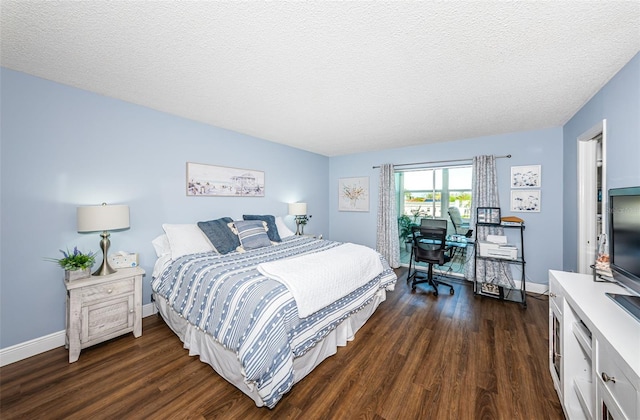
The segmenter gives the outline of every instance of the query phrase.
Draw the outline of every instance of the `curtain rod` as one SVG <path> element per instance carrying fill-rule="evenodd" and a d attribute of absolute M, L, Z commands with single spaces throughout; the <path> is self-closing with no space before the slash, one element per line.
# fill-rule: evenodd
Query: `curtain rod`
<path fill-rule="evenodd" d="M 421 165 L 428 164 L 443 163 L 462 162 L 467 161 L 471 161 L 474 159 L 470 158 L 472 159 L 464 159 L 442 160 L 438 161 L 420 162 L 412 163 L 398 164 L 394 164 L 394 167 L 405 166 Z M 497 158 L 510 158 L 513 156 L 510 154 L 507 155 L 499 156 L 494 157 Z M 380 168 L 380 166 L 373 166 L 372 169 Z"/>

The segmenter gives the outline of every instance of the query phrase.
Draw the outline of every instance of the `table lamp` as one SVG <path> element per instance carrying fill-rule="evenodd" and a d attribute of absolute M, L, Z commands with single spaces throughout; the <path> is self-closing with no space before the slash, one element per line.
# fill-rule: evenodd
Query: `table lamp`
<path fill-rule="evenodd" d="M 307 215 L 307 203 L 289 203 L 289 215 L 295 216 L 296 228 L 295 235 L 302 235 L 304 226 L 308 220 Z"/>
<path fill-rule="evenodd" d="M 100 244 L 103 254 L 102 266 L 91 275 L 95 276 L 101 276 L 111 274 L 117 272 L 109 264 L 107 254 L 110 244 L 109 235 L 109 231 L 129 228 L 129 207 L 126 205 L 108 205 L 104 203 L 101 205 L 77 207 L 77 232 L 91 232 L 102 231 Z"/>

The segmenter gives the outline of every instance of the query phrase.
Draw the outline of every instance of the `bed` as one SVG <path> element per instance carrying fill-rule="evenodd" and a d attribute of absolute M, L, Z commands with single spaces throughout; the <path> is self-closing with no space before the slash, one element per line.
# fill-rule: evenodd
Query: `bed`
<path fill-rule="evenodd" d="M 169 327 L 175 332 L 191 355 L 210 365 L 216 372 L 251 398 L 257 406 L 273 408 L 286 393 L 326 358 L 336 353 L 339 346 L 345 346 L 385 299 L 387 291 L 392 291 L 397 279 L 395 273 L 378 253 L 365 247 L 302 236 L 283 235 L 267 245 L 238 247 L 225 253 L 218 252 L 223 243 L 208 250 L 206 244 L 194 245 L 192 240 L 178 240 L 164 224 L 166 234 L 156 240 L 166 243 L 160 248 L 170 248 L 172 253 L 161 253 L 154 242 L 158 256 L 151 284 L 156 307 Z M 225 218 L 213 235 L 217 238 L 224 232 Z M 195 229 L 190 236 L 197 237 L 199 232 Z M 241 245 L 250 244 L 246 236 Z M 269 230 L 264 222 L 265 233 Z"/>

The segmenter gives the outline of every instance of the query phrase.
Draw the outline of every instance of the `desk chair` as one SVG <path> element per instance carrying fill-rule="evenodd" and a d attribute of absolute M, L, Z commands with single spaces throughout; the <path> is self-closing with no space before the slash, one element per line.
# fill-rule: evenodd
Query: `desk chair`
<path fill-rule="evenodd" d="M 446 225 L 448 224 L 446 219 L 440 219 L 422 218 L 421 221 L 421 227 L 435 228 L 443 228 L 446 230 L 448 226 Z"/>
<path fill-rule="evenodd" d="M 437 227 L 415 226 L 412 229 L 412 248 L 407 282 L 412 279 L 411 286 L 414 292 L 417 284 L 423 283 L 427 283 L 433 287 L 434 291 L 434 296 L 438 296 L 438 286 L 443 285 L 450 288 L 449 293 L 454 295 L 454 288 L 449 284 L 441 282 L 435 279 L 433 275 L 433 264 L 442 265 L 449 261 L 451 256 L 447 255 L 446 240 L 446 219 L 445 222 L 445 227 Z M 412 273 L 412 264 L 415 260 L 415 263 L 424 262 L 428 264 L 428 269 L 427 276 L 420 275 L 414 264 Z"/>
<path fill-rule="evenodd" d="M 457 207 L 449 207 L 448 212 L 450 218 L 455 230 L 456 234 L 463 235 L 468 238 L 472 237 L 473 230 L 469 228 L 468 224 L 464 224 L 459 210 Z"/>

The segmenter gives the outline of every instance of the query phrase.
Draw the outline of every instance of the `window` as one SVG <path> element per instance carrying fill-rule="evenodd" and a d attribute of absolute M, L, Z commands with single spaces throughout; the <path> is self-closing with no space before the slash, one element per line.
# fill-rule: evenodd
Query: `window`
<path fill-rule="evenodd" d="M 413 223 L 419 224 L 419 220 L 423 218 L 439 218 L 448 219 L 448 207 L 458 207 L 463 219 L 469 219 L 471 210 L 472 166 L 458 166 L 454 167 L 434 168 L 402 171 L 396 172 L 399 209 L 398 215 L 406 215 L 411 218 Z"/>
<path fill-rule="evenodd" d="M 472 190 L 472 166 L 455 166 L 453 167 L 438 167 L 396 171 L 396 188 L 399 220 L 398 224 L 400 239 L 400 260 L 402 265 L 409 264 L 411 246 L 410 242 L 412 225 L 420 225 L 422 218 L 430 218 L 447 219 L 449 228 L 448 233 L 455 233 L 453 225 L 448 214 L 448 207 L 458 207 L 463 220 L 468 223 L 471 216 Z M 462 262 L 451 262 L 457 264 L 454 272 L 463 273 L 464 259 L 464 254 Z"/>

